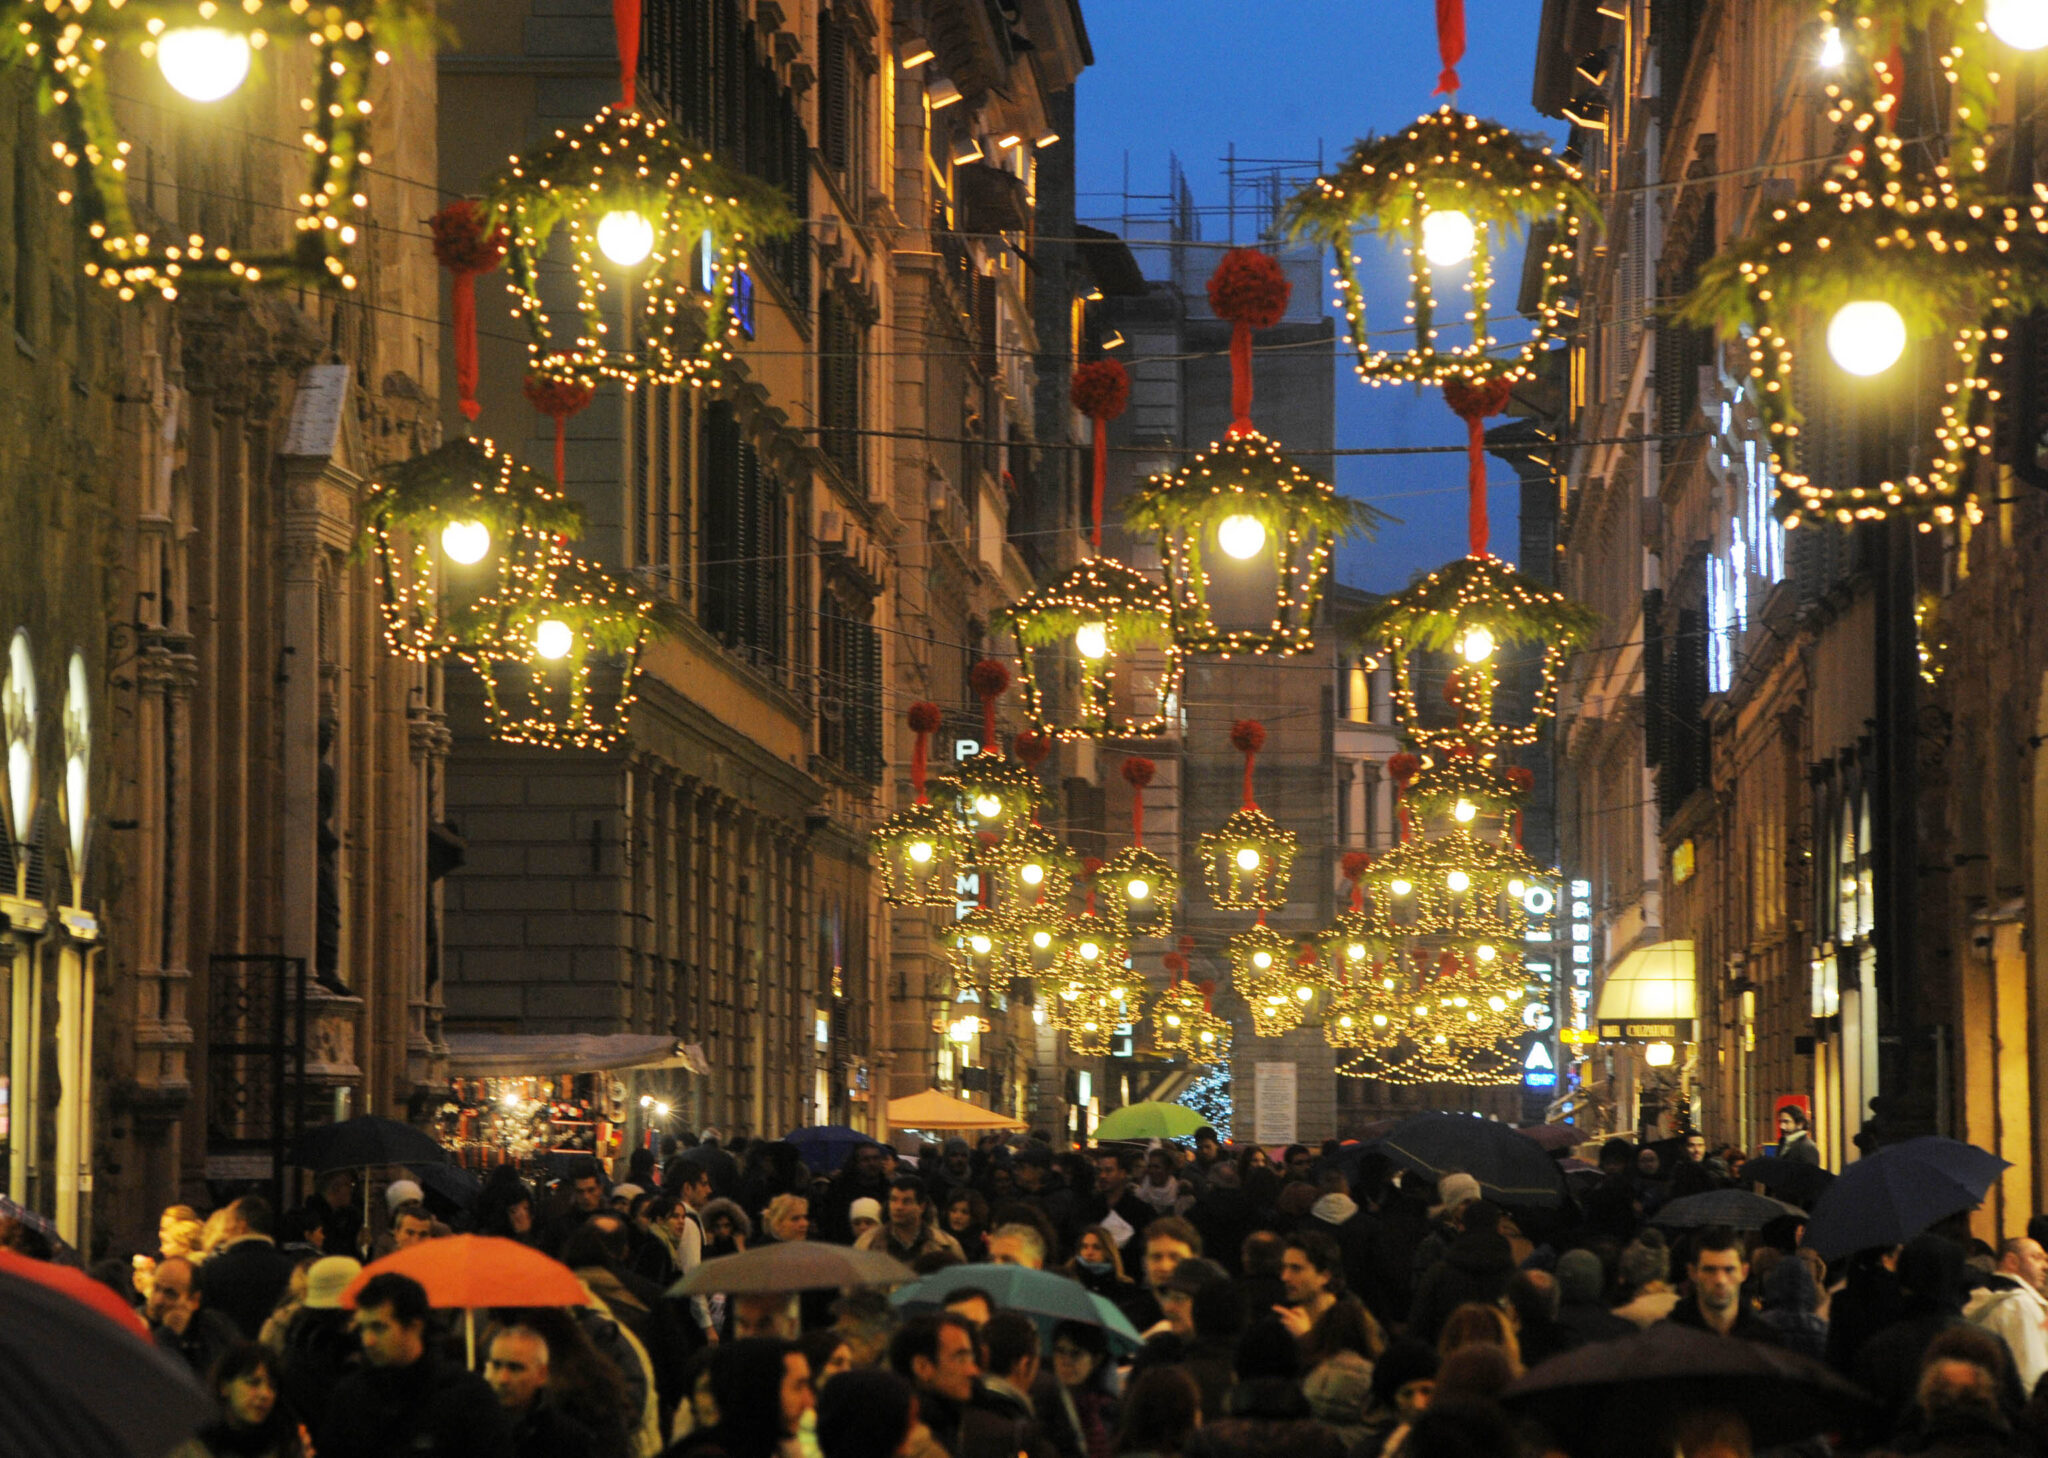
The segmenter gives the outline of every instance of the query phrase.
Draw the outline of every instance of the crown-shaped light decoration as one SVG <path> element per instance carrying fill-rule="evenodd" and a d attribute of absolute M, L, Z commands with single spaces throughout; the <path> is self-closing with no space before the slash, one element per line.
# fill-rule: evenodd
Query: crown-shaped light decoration
<path fill-rule="evenodd" d="M 1294 238 L 1308 238 L 1333 249 L 1336 297 L 1355 351 L 1357 373 L 1367 384 L 1463 382 L 1524 379 L 1573 317 L 1566 312 L 1574 258 L 1583 235 L 1598 222 L 1598 208 L 1574 169 L 1534 138 L 1444 105 L 1400 132 L 1359 140 L 1341 167 L 1312 183 L 1288 203 L 1281 225 Z M 1373 342 L 1360 281 L 1359 234 L 1370 231 L 1399 244 L 1410 268 L 1406 323 L 1414 332 L 1408 348 L 1383 348 Z M 1503 341 L 1495 335 L 1491 303 L 1493 235 L 1515 238 L 1528 230 L 1538 272 L 1534 311 L 1523 319 L 1522 338 Z M 1456 339 L 1445 340 L 1435 270 L 1466 269 Z"/>
<path fill-rule="evenodd" d="M 1265 741 L 1265 729 L 1257 721 L 1245 720 L 1233 724 L 1231 743 L 1245 757 L 1244 804 L 1216 829 L 1198 836 L 1198 850 L 1211 899 L 1220 909 L 1261 910 L 1283 906 L 1297 845 L 1297 837 L 1259 810 L 1252 791 L 1255 757 Z"/>
<path fill-rule="evenodd" d="M 906 717 L 914 743 L 910 771 L 914 802 L 892 814 L 870 837 L 882 896 L 890 904 L 930 908 L 957 906 L 960 880 L 966 865 L 967 841 L 950 806 L 931 803 L 927 792 L 928 743 L 943 721 L 939 705 L 922 701 L 911 706 Z"/>
<path fill-rule="evenodd" d="M 1164 586 L 1114 559 L 1098 556 L 1085 560 L 1052 584 L 1029 593 L 992 617 L 992 629 L 1010 634 L 1017 643 L 1025 718 L 1035 731 L 1060 739 L 1117 739 L 1157 737 L 1173 728 L 1183 677 L 1183 655 L 1174 635 L 1173 604 Z"/>
<path fill-rule="evenodd" d="M 1312 968 L 1306 975 L 1298 964 L 1297 942 L 1270 927 L 1261 919 L 1251 928 L 1229 938 L 1227 957 L 1235 988 L 1248 1006 L 1257 1036 L 1278 1037 L 1301 1025 L 1310 1011 L 1317 989 Z"/>
<path fill-rule="evenodd" d="M 185 288 L 218 284 L 353 289 L 358 279 L 350 260 L 360 236 L 364 171 L 370 164 L 371 76 L 398 48 L 431 50 L 436 26 L 434 7 L 419 0 L 240 0 L 240 4 L 168 0 L 38 0 L 13 6 L 13 24 L 0 28 L 0 58 L 24 64 L 32 79 L 39 110 L 53 117 L 52 153 L 64 169 L 58 195 L 84 234 L 87 274 L 126 301 L 151 293 L 173 300 Z M 117 58 L 134 55 L 155 65 L 174 89 L 204 105 L 237 90 L 259 59 L 304 56 L 307 44 L 316 52 L 312 66 L 284 65 L 309 77 L 307 92 L 299 98 L 308 181 L 292 207 L 291 232 L 275 246 L 250 248 L 194 231 L 156 236 L 138 227 L 127 189 L 135 148 L 116 128 L 109 70 L 127 77 Z"/>
<path fill-rule="evenodd" d="M 1029 823 L 1044 800 L 1043 784 L 1029 767 L 1005 757 L 996 720 L 996 705 L 1012 679 L 1007 665 L 997 658 L 978 660 L 969 671 L 970 686 L 982 703 L 983 734 L 981 751 L 957 765 L 946 786 L 953 795 L 962 824 L 978 837 L 1000 839 L 1013 828 Z"/>
<path fill-rule="evenodd" d="M 378 471 L 364 506 L 364 526 L 357 549 L 375 562 L 384 639 L 392 653 L 421 661 L 488 641 L 494 651 L 503 647 L 511 613 L 549 596 L 565 542 L 582 535 L 582 510 L 489 440 L 462 438 Z"/>

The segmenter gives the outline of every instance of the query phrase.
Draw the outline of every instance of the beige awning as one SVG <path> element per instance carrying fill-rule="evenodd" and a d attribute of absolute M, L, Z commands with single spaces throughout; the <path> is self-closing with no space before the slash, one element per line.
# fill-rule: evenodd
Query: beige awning
<path fill-rule="evenodd" d="M 948 1130 L 990 1129 L 1023 1130 L 1024 1124 L 994 1111 L 945 1094 L 936 1089 L 929 1089 L 918 1094 L 891 1100 L 889 1104 L 889 1124 L 895 1129 Z"/>
<path fill-rule="evenodd" d="M 710 1072 L 700 1050 L 667 1035 L 631 1034 L 542 1034 L 448 1033 L 449 1075 L 468 1078 L 552 1076 L 635 1069 L 682 1069 L 701 1074 Z"/>
<path fill-rule="evenodd" d="M 1697 1010 L 1694 941 L 1675 940 L 1637 947 L 1626 954 L 1604 978 L 1594 1014 L 1600 1036 L 1603 1041 L 1691 1041 Z"/>

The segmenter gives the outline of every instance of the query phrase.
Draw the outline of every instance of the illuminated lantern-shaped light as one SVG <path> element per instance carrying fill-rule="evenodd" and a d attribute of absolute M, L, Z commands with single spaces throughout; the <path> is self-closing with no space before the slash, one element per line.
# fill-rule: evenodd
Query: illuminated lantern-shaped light
<path fill-rule="evenodd" d="M 1387 659 L 1393 668 L 1395 715 L 1403 730 L 1427 751 L 1489 749 L 1534 743 L 1554 709 L 1558 677 L 1569 652 L 1588 637 L 1596 620 L 1588 611 L 1489 554 L 1459 558 L 1408 589 L 1387 596 L 1350 623 L 1352 642 Z M 1502 691 L 1503 663 L 1518 651 L 1538 669 L 1526 703 L 1511 703 Z M 1477 653 L 1474 640 L 1483 638 L 1484 654 Z"/>
<path fill-rule="evenodd" d="M 517 316 L 528 326 L 530 370 L 543 377 L 589 385 L 606 376 L 634 385 L 714 381 L 751 324 L 739 301 L 751 295 L 743 279 L 750 247 L 790 232 L 796 221 L 779 195 L 689 149 L 669 125 L 624 101 L 606 106 L 581 128 L 562 130 L 485 181 L 482 200 L 487 224 L 506 230 Z M 558 230 L 565 234 L 576 305 L 573 317 L 551 310 L 542 285 L 543 265 Z"/>
<path fill-rule="evenodd" d="M 974 907 L 947 929 L 946 954 L 956 991 L 970 990 L 984 998 L 1007 985 L 1014 956 L 1013 938 L 1016 928 L 1012 919 L 987 907 Z"/>
<path fill-rule="evenodd" d="M 918 702 L 909 709 L 908 723 L 915 738 L 910 769 L 914 803 L 891 815 L 871 836 L 882 896 L 891 904 L 924 907 L 949 907 L 958 904 L 967 843 L 950 807 L 932 803 L 927 794 L 928 742 L 942 721 L 938 705 Z"/>
<path fill-rule="evenodd" d="M 1232 726 L 1232 744 L 1246 758 L 1244 804 L 1216 829 L 1198 837 L 1198 850 L 1212 902 L 1222 909 L 1264 910 L 1285 904 L 1297 838 L 1259 810 L 1253 794 L 1253 772 L 1256 756 L 1266 737 L 1262 724 L 1245 719 Z"/>
<path fill-rule="evenodd" d="M 956 765 L 948 783 L 963 828 L 986 844 L 1000 841 L 1012 830 L 1029 824 L 1044 801 L 1044 789 L 1037 775 L 1023 763 L 1005 756 L 996 720 L 996 704 L 1012 680 L 1007 665 L 997 659 L 981 659 L 970 670 L 970 685 L 983 704 L 983 750 Z"/>
<path fill-rule="evenodd" d="M 1360 378 L 1371 384 L 1522 379 L 1575 316 L 1567 314 L 1579 242 L 1599 213 L 1576 168 L 1513 130 L 1445 106 L 1403 130 L 1358 141 L 1341 167 L 1316 180 L 1287 203 L 1281 223 L 1288 234 L 1330 246 L 1334 254 L 1337 303 L 1345 318 Z M 1414 331 L 1406 348 L 1388 347 L 1368 329 L 1361 273 L 1362 236 L 1369 233 L 1400 243 L 1410 267 L 1406 314 Z M 1492 333 L 1493 241 L 1529 232 L 1534 240 L 1535 308 L 1516 316 L 1516 339 L 1505 344 Z M 1446 329 L 1435 272 L 1466 265 L 1459 298 L 1445 314 L 1459 323 Z"/>
<path fill-rule="evenodd" d="M 1147 758 L 1133 757 L 1126 760 L 1120 773 L 1132 791 L 1132 844 L 1119 850 L 1105 865 L 1097 879 L 1108 900 L 1101 906 L 1106 914 L 1121 918 L 1126 925 L 1155 924 L 1170 918 L 1178 893 L 1178 872 L 1170 861 L 1144 847 L 1144 792 L 1156 776 L 1156 764 Z"/>
<path fill-rule="evenodd" d="M 976 858 L 989 874 L 1004 909 L 1019 909 L 1042 905 L 1055 908 L 1063 906 L 1079 869 L 1078 857 L 1053 834 L 1033 821 L 1015 826 L 999 840 L 984 844 Z"/>
<path fill-rule="evenodd" d="M 541 477 L 486 440 L 462 438 L 382 470 L 372 484 L 365 511 L 362 549 L 375 563 L 381 618 L 389 650 L 420 661 L 472 646 L 518 659 L 535 650 L 508 642 L 509 619 L 548 597 L 563 558 L 556 542 L 582 533 L 582 512 Z"/>
<path fill-rule="evenodd" d="M 1296 951 L 1294 941 L 1269 927 L 1262 920 L 1247 931 L 1233 935 L 1228 944 L 1227 956 L 1235 989 L 1247 1004 L 1257 1036 L 1278 1037 L 1302 1025 L 1309 1007 L 1295 995 L 1302 981 L 1295 965 Z"/>
<path fill-rule="evenodd" d="M 1050 585 L 1033 591 L 993 616 L 992 629 L 1010 634 L 1017 642 L 1024 715 L 1033 730 L 1057 739 L 1157 737 L 1174 727 L 1183 674 L 1183 656 L 1174 636 L 1173 605 L 1164 586 L 1111 558 L 1098 556 L 1083 562 Z"/>
<path fill-rule="evenodd" d="M 669 637 L 682 630 L 683 610 L 670 599 L 649 597 L 583 560 L 561 555 L 551 570 L 547 596 L 489 612 L 491 630 L 474 632 L 456 653 L 475 671 L 482 686 L 487 728 L 499 742 L 554 748 L 611 749 L 625 736 L 635 701 L 641 649 L 649 638 Z"/>

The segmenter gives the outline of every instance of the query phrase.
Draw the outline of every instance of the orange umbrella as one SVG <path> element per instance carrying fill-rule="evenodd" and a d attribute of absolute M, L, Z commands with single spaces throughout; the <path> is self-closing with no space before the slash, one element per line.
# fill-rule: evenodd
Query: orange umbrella
<path fill-rule="evenodd" d="M 78 1270 L 28 1258 L 7 1249 L 0 1249 L 0 1275 L 14 1276 L 46 1286 L 78 1301 L 145 1341 L 150 1338 L 149 1328 L 133 1309 L 107 1286 Z"/>
<path fill-rule="evenodd" d="M 470 1365 L 474 1365 L 474 1312 L 477 1308 L 585 1305 L 591 1298 L 582 1283 L 567 1266 L 516 1241 L 500 1237 L 461 1234 L 427 1241 L 377 1260 L 365 1267 L 343 1292 L 342 1306 L 354 1309 L 359 1291 L 370 1279 L 387 1272 L 406 1276 L 422 1285 L 431 1307 L 466 1309 Z"/>

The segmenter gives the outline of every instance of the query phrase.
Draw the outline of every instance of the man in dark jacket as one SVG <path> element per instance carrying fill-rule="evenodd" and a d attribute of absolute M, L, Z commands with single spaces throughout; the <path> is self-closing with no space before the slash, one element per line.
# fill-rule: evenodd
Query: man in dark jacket
<path fill-rule="evenodd" d="M 1318 1197 L 1297 1227 L 1301 1231 L 1320 1231 L 1332 1237 L 1340 1252 L 1346 1283 L 1350 1290 L 1376 1308 L 1383 1308 L 1384 1293 L 1373 1291 L 1378 1276 L 1373 1259 L 1375 1240 L 1372 1217 L 1363 1211 L 1351 1194 L 1344 1172 L 1334 1167 L 1325 1167 L 1316 1178 Z"/>
<path fill-rule="evenodd" d="M 1602 1298 L 1606 1275 L 1600 1257 L 1591 1250 L 1575 1249 L 1564 1252 L 1558 1259 L 1556 1273 L 1560 1294 L 1557 1321 L 1576 1335 L 1581 1343 L 1614 1340 L 1631 1335 L 1637 1330 L 1633 1323 L 1615 1314 Z"/>
<path fill-rule="evenodd" d="M 1132 1250 L 1144 1227 L 1157 1212 L 1134 1191 L 1131 1181 L 1139 1165 L 1138 1155 L 1127 1149 L 1103 1149 L 1096 1155 L 1096 1188 L 1079 1202 L 1078 1226 L 1104 1225 L 1113 1214 L 1132 1232 L 1119 1238 L 1119 1246 L 1126 1251 Z"/>
<path fill-rule="evenodd" d="M 1515 1269 L 1511 1248 L 1499 1231 L 1501 1208 L 1484 1199 L 1467 1202 L 1461 1215 L 1461 1234 L 1451 1242 L 1443 1260 L 1429 1270 L 1419 1281 L 1409 1315 L 1409 1333 L 1434 1344 L 1445 1320 L 1456 1307 L 1469 1302 L 1492 1304 L 1500 1300 Z"/>
<path fill-rule="evenodd" d="M 1707 1227 L 1695 1239 L 1694 1254 L 1688 1270 L 1689 1291 L 1673 1308 L 1666 1322 L 1774 1346 L 1782 1345 L 1778 1333 L 1750 1308 L 1742 1292 L 1750 1271 L 1741 1238 L 1728 1227 Z"/>
<path fill-rule="evenodd" d="M 545 1339 L 531 1328 L 515 1325 L 502 1328 L 492 1341 L 485 1367 L 485 1379 L 514 1426 L 511 1458 L 592 1458 L 596 1448 L 593 1435 L 548 1399 L 546 1390 L 550 1373 L 550 1353 Z"/>
<path fill-rule="evenodd" d="M 226 1241 L 203 1265 L 200 1282 L 208 1308 L 231 1319 L 247 1339 L 254 1340 L 288 1286 L 295 1262 L 275 1245 L 274 1215 L 270 1202 L 258 1194 L 240 1196 L 228 1208 Z"/>
<path fill-rule="evenodd" d="M 1055 1259 L 1062 1257 L 1077 1232 L 1077 1198 L 1064 1176 L 1054 1168 L 1050 1149 L 1033 1144 L 1017 1154 L 1015 1165 L 1019 1201 L 1038 1209 L 1050 1224 L 1061 1248 Z"/>
<path fill-rule="evenodd" d="M 874 1199 L 879 1207 L 886 1209 L 889 1191 L 888 1150 L 880 1143 L 865 1143 L 856 1147 L 813 1206 L 813 1238 L 849 1245 L 854 1239 L 849 1212 L 854 1201 L 863 1198 Z"/>
<path fill-rule="evenodd" d="M 962 1317 L 949 1312 L 916 1316 L 905 1322 L 890 1343 L 889 1365 L 917 1388 L 920 1415 L 950 1458 L 1017 1458 L 1037 1441 L 1035 1426 L 1027 1419 L 977 1405 L 977 1379 L 981 1376 L 971 1325 Z"/>
<path fill-rule="evenodd" d="M 388 1458 L 399 1453 L 424 1458 L 499 1458 L 511 1449 L 511 1425 L 485 1380 L 427 1352 L 425 1329 L 429 1308 L 425 1290 L 409 1278 L 389 1272 L 373 1277 L 357 1294 L 356 1328 L 366 1365 L 337 1382 L 317 1431 L 315 1447 L 321 1458 Z"/>
<path fill-rule="evenodd" d="M 218 1357 L 245 1339 L 230 1319 L 206 1308 L 194 1265 L 184 1257 L 168 1257 L 158 1264 L 145 1312 L 156 1346 L 183 1358 L 201 1380 L 205 1380 Z"/>

